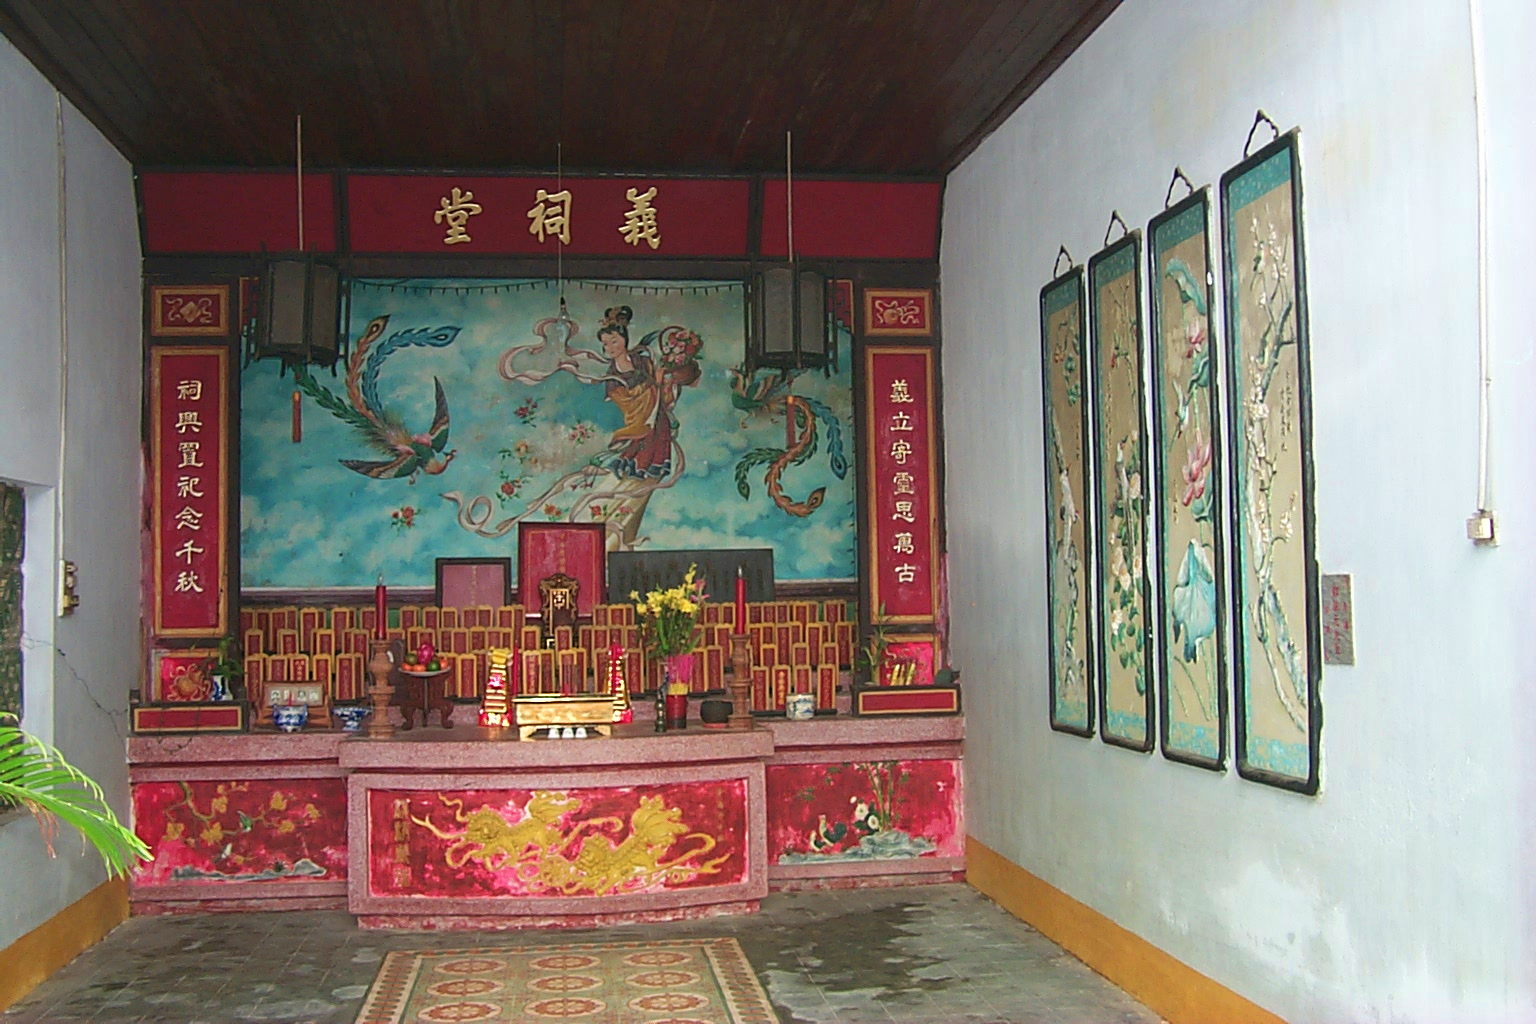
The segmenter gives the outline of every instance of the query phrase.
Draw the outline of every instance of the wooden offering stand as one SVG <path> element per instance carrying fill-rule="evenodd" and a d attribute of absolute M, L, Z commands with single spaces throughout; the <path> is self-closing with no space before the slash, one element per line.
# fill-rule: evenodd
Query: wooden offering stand
<path fill-rule="evenodd" d="M 409 671 L 401 669 L 401 677 L 407 681 L 407 692 L 413 684 L 419 683 L 422 697 L 419 702 L 409 699 L 415 695 L 409 692 L 402 695 L 400 706 L 403 718 L 402 732 L 412 730 L 415 715 L 419 711 L 422 717 L 422 728 L 426 727 L 433 711 L 439 712 L 441 725 L 444 729 L 452 728 L 451 716 L 455 707 L 446 695 L 446 678 L 450 670 L 442 669 L 435 671 Z"/>

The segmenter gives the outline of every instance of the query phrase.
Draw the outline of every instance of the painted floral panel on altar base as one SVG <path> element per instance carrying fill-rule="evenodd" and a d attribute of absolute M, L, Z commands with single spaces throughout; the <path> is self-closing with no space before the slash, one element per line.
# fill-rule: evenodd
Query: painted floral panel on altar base
<path fill-rule="evenodd" d="M 369 791 L 370 891 L 376 896 L 489 897 L 573 897 L 649 893 L 732 884 L 745 881 L 748 868 L 746 842 L 748 831 L 745 779 L 656 786 L 622 786 L 558 790 L 480 789 L 451 791 L 375 790 Z"/>
<path fill-rule="evenodd" d="M 154 853 L 154 860 L 138 867 L 135 884 L 262 882 L 344 880 L 347 874 L 346 801 L 342 779 L 197 780 L 136 783 L 132 788 L 134 829 Z"/>
<path fill-rule="evenodd" d="M 959 762 L 952 760 L 920 760 L 822 763 L 771 766 L 767 769 L 769 861 L 775 865 L 962 856 L 965 842 L 959 820 L 960 799 Z"/>

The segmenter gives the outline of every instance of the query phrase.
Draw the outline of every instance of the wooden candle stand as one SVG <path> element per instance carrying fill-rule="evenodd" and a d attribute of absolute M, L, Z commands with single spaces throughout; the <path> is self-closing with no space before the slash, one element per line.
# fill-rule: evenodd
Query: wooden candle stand
<path fill-rule="evenodd" d="M 747 634 L 734 634 L 730 636 L 731 679 L 729 687 L 732 699 L 732 710 L 727 722 L 728 727 L 750 729 L 755 727 L 751 704 L 751 650 L 750 639 Z"/>
<path fill-rule="evenodd" d="M 389 710 L 394 694 L 394 688 L 391 677 L 396 666 L 393 645 L 388 639 L 371 639 L 369 647 L 370 657 L 367 668 L 372 680 L 369 690 L 373 711 L 368 723 L 368 735 L 370 739 L 386 739 L 394 735 L 395 728 L 389 717 Z"/>

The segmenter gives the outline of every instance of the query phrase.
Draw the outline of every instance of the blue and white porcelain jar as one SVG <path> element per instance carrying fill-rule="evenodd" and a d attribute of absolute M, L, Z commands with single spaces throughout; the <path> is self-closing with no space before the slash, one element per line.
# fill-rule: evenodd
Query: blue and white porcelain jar
<path fill-rule="evenodd" d="M 290 733 L 297 732 L 303 729 L 307 722 L 309 711 L 308 706 L 303 704 L 273 705 L 272 714 L 274 725 L 281 731 Z"/>

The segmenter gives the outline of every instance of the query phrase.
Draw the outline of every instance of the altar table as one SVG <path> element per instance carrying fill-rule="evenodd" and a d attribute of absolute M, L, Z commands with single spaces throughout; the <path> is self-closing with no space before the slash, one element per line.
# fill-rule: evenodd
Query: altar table
<path fill-rule="evenodd" d="M 334 732 L 132 737 L 128 743 L 134 826 L 157 856 L 133 875 L 130 894 L 136 914 L 193 910 L 347 908 L 366 927 L 479 929 L 598 924 L 750 912 L 770 889 L 948 881 L 963 878 L 962 717 L 862 718 L 839 716 L 802 722 L 768 719 L 753 729 L 701 729 L 655 734 L 647 722 L 616 727 L 613 738 L 516 740 L 514 734 L 461 723 L 451 729 L 421 728 L 380 740 Z"/>

